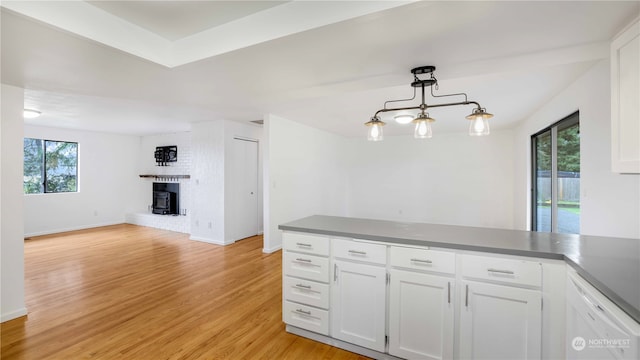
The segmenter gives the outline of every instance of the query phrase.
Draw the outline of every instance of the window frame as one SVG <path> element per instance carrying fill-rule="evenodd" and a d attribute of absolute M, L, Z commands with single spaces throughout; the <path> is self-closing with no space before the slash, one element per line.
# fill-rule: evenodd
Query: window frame
<path fill-rule="evenodd" d="M 571 127 L 577 124 L 579 132 L 580 116 L 580 110 L 576 111 L 558 121 L 531 135 L 531 139 L 530 143 L 531 149 L 531 161 L 530 165 L 531 174 L 530 209 L 531 213 L 530 220 L 530 227 L 531 231 L 537 231 L 538 224 L 537 214 L 538 216 L 537 201 L 538 190 L 537 183 L 537 167 L 538 163 L 537 154 L 537 138 L 546 132 L 550 132 L 551 154 L 551 170 L 550 179 L 551 201 L 551 233 L 558 233 L 558 205 L 557 182 L 558 177 L 557 140 L 558 131 Z"/>
<path fill-rule="evenodd" d="M 79 150 L 80 147 L 78 141 L 55 140 L 42 138 L 28 137 L 24 137 L 24 139 L 40 140 L 42 148 L 42 156 L 41 160 L 42 168 L 42 182 L 40 183 L 42 191 L 35 193 L 24 193 L 24 185 L 23 188 L 23 195 L 30 195 L 53 194 L 75 193 L 79 193 L 79 155 L 80 151 Z M 76 152 L 75 171 L 74 175 L 76 179 L 75 190 L 67 191 L 50 191 L 47 187 L 47 142 L 75 144 Z M 24 166 L 24 154 L 23 156 L 23 168 Z"/>

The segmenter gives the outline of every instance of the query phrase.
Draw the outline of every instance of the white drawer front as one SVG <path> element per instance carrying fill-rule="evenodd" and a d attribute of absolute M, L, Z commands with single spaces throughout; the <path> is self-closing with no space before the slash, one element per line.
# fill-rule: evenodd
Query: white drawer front
<path fill-rule="evenodd" d="M 286 275 L 298 277 L 327 283 L 329 280 L 329 259 L 312 255 L 296 253 L 285 251 L 284 256 L 284 270 Z"/>
<path fill-rule="evenodd" d="M 323 310 L 303 305 L 285 301 L 283 308 L 285 323 L 311 331 L 325 335 L 328 335 L 329 331 L 329 313 L 327 310 Z"/>
<path fill-rule="evenodd" d="M 538 287 L 541 286 L 542 270 L 540 263 L 529 261 L 514 259 L 468 255 L 460 255 L 462 277 L 463 276 L 470 278 L 481 279 L 507 283 L 534 286 Z"/>
<path fill-rule="evenodd" d="M 284 249 L 286 250 L 302 252 L 311 254 L 329 256 L 329 238 L 321 236 L 305 234 L 285 232 L 283 235 L 283 241 Z"/>
<path fill-rule="evenodd" d="M 333 256 L 339 258 L 362 261 L 380 264 L 386 264 L 386 245 L 373 244 L 369 243 L 339 239 L 332 239 L 333 251 Z"/>
<path fill-rule="evenodd" d="M 390 251 L 390 262 L 391 266 L 400 267 L 411 269 L 431 271 L 451 274 L 455 274 L 455 253 L 440 251 L 403 247 L 391 246 Z"/>
<path fill-rule="evenodd" d="M 307 280 L 286 276 L 284 279 L 283 290 L 285 299 L 317 307 L 328 309 L 329 307 L 329 285 Z"/>

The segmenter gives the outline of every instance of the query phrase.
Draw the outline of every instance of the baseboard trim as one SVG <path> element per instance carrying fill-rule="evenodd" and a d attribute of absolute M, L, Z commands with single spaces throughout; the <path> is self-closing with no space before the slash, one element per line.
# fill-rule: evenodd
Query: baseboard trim
<path fill-rule="evenodd" d="M 208 243 L 218 245 L 224 246 L 229 245 L 234 243 L 236 241 L 228 241 L 230 242 L 216 240 L 208 238 L 196 236 L 191 235 L 189 239 L 191 240 Z"/>
<path fill-rule="evenodd" d="M 29 233 L 25 233 L 24 236 L 25 238 L 45 235 L 61 233 L 80 230 L 88 229 L 107 226 L 123 224 L 126 223 L 123 221 L 118 221 L 114 222 L 110 222 L 87 225 L 84 225 L 57 229 L 41 231 Z"/>
<path fill-rule="evenodd" d="M 268 254 L 276 252 L 282 249 L 282 247 L 281 245 L 276 247 L 267 249 L 268 248 L 263 248 L 263 253 L 267 253 Z"/>
<path fill-rule="evenodd" d="M 402 360 L 402 359 L 389 354 L 380 352 L 366 348 L 346 342 L 324 335 L 313 332 L 287 324 L 285 330 L 290 333 L 323 343 L 332 346 L 375 359 L 382 360 Z"/>
<path fill-rule="evenodd" d="M 15 319 L 19 317 L 27 315 L 27 310 L 26 306 L 21 308 L 7 313 L 3 313 L 0 318 L 0 322 L 3 322 Z"/>

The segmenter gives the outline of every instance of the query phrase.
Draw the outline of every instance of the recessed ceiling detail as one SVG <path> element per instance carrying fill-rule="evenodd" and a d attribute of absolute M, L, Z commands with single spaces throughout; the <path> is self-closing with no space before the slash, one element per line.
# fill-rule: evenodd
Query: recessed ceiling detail
<path fill-rule="evenodd" d="M 293 1 L 271 2 L 254 1 L 247 4 L 243 2 L 189 1 L 183 9 L 181 1 L 122 1 L 108 2 L 68 1 L 2 1 L 2 7 L 90 39 L 168 67 L 175 67 L 304 31 L 415 2 L 411 1 Z M 183 20 L 175 19 L 163 25 L 163 19 L 173 16 L 179 16 L 181 12 L 191 17 Z M 193 14 L 198 14 L 191 24 Z M 202 16 L 211 13 L 210 17 Z"/>
<path fill-rule="evenodd" d="M 309 1 L 269 2 L 268 8 L 251 7 L 211 20 L 216 27 L 200 30 L 205 20 L 193 18 L 198 27 L 168 28 L 161 31 L 131 15 L 117 15 L 86 1 L 1 1 L 1 83 L 25 89 L 24 107 L 42 111 L 40 118 L 25 120 L 25 124 L 94 131 L 142 135 L 188 131 L 193 123 L 224 119 L 246 123 L 269 114 L 348 137 L 362 137 L 364 121 L 387 100 L 410 98 L 413 91 L 407 84 L 407 70 L 425 64 L 436 64 L 441 93 L 465 92 L 493 113 L 492 132 L 512 128 L 529 116 L 593 67 L 600 75 L 607 69 L 611 38 L 640 12 L 640 1 L 579 1 L 557 2 L 535 1 L 419 1 L 408 4 L 392 1 Z M 462 107 L 443 107 L 429 114 L 437 119 L 437 134 L 464 133 L 469 123 L 462 120 L 470 111 Z M 380 121 L 391 122 L 417 118 L 418 111 L 409 110 L 401 113 L 380 113 Z M 161 20 L 178 1 L 152 1 L 140 6 L 158 5 L 154 16 Z M 410 136 L 402 126 L 385 126 L 385 136 Z M 117 0 L 118 5 L 135 9 L 139 4 Z M 207 0 L 201 9 L 212 11 Z"/>
<path fill-rule="evenodd" d="M 213 28 L 226 24 L 235 20 L 253 15 L 261 11 L 266 10 L 290 1 L 87 1 L 88 3 L 101 9 L 115 16 L 137 25 L 170 41 L 175 41 L 198 33 Z"/>

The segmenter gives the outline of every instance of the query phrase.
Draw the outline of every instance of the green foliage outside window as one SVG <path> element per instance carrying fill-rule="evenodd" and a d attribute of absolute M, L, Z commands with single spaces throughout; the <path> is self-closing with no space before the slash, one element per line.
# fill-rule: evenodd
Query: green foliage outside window
<path fill-rule="evenodd" d="M 557 143 L 557 156 L 558 162 L 557 167 L 557 171 L 580 172 L 580 138 L 578 125 L 575 125 L 558 131 Z M 537 167 L 538 170 L 551 170 L 551 133 L 542 135 L 537 138 L 538 144 L 536 157 Z"/>
<path fill-rule="evenodd" d="M 23 188 L 25 194 L 69 192 L 77 192 L 77 176 L 78 144 L 73 142 L 54 141 L 28 138 L 24 138 L 24 167 Z"/>

